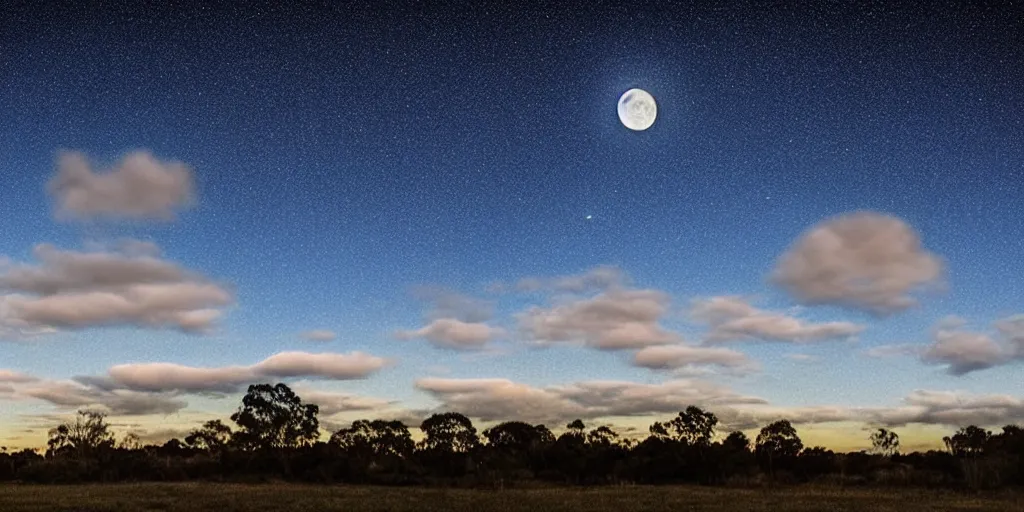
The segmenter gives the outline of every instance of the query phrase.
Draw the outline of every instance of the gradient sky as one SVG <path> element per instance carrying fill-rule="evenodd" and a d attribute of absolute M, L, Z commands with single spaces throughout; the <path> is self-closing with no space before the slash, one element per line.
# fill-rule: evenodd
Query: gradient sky
<path fill-rule="evenodd" d="M 575 418 L 640 430 L 694 402 L 717 412 L 729 428 L 753 429 L 778 417 L 793 418 L 806 442 L 842 449 L 867 447 L 866 427 L 892 425 L 908 447 L 931 446 L 960 425 L 1024 423 L 1024 304 L 1024 14 L 1019 7 L 896 8 L 877 2 L 849 8 L 830 3 L 712 8 L 667 3 L 582 2 L 553 9 L 507 7 L 504 3 L 338 3 L 331 7 L 283 8 L 259 1 L 247 9 L 48 6 L 6 1 L 0 10 L 0 433 L 9 446 L 42 446 L 47 429 L 80 407 L 106 409 L 117 426 L 158 442 L 235 409 L 247 382 L 285 381 L 327 405 L 321 421 L 330 429 L 359 417 L 398 416 L 413 425 L 432 411 L 458 409 L 480 422 L 518 418 L 560 426 Z M 636 86 L 653 94 L 659 117 L 648 131 L 631 132 L 615 116 L 618 96 Z"/>

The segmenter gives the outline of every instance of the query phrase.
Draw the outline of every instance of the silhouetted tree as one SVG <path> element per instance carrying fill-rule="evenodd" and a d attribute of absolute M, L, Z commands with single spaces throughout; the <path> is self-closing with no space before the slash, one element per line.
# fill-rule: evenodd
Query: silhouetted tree
<path fill-rule="evenodd" d="M 403 481 L 404 475 L 410 467 L 410 460 L 415 448 L 415 444 L 407 427 L 399 420 L 356 420 L 350 427 L 339 430 L 332 435 L 330 443 L 341 449 L 346 454 L 350 476 L 359 479 L 367 478 L 375 482 L 390 483 Z"/>
<path fill-rule="evenodd" d="M 553 435 L 544 425 L 532 425 L 519 421 L 508 421 L 484 430 L 483 435 L 487 442 L 487 462 L 494 478 L 500 475 L 501 484 L 508 478 L 516 478 L 524 471 L 531 475 L 545 466 L 546 460 L 543 453 L 556 441 Z"/>
<path fill-rule="evenodd" d="M 501 450 L 510 450 L 522 452 L 526 452 L 536 447 L 553 441 L 553 436 L 549 430 L 542 425 L 535 426 L 521 421 L 508 421 L 485 430 L 482 435 L 487 439 L 489 447 Z"/>
<path fill-rule="evenodd" d="M 275 386 L 268 384 L 250 385 L 242 401 L 242 406 L 231 416 L 231 420 L 239 426 L 239 430 L 232 436 L 232 441 L 244 449 L 294 447 L 312 444 L 319 437 L 318 406 L 314 404 L 303 404 L 300 398 L 286 384 L 280 383 Z"/>
<path fill-rule="evenodd" d="M 797 461 L 797 472 L 799 477 L 803 480 L 809 480 L 835 472 L 837 468 L 837 461 L 835 453 L 820 446 L 805 449 L 799 453 Z"/>
<path fill-rule="evenodd" d="M 751 475 L 756 469 L 754 462 L 754 456 L 750 449 L 751 443 L 747 436 L 743 432 L 735 431 L 727 435 L 715 452 L 715 463 L 717 467 L 720 481 L 725 481 L 734 477 L 745 477 Z"/>
<path fill-rule="evenodd" d="M 666 429 L 673 438 L 692 446 L 709 446 L 713 439 L 718 420 L 714 414 L 703 410 L 695 406 L 689 406 L 675 418 L 665 424 Z"/>
<path fill-rule="evenodd" d="M 995 434 L 975 425 L 966 426 L 944 439 L 948 450 L 898 454 L 898 435 L 884 428 L 871 434 L 874 454 L 864 451 L 838 454 L 821 447 L 804 448 L 795 428 L 784 419 L 762 427 L 751 452 L 751 440 L 738 430 L 715 442 L 716 415 L 691 405 L 668 421 L 652 423 L 649 436 L 640 442 L 621 438 L 609 425 L 588 429 L 581 419 L 570 422 L 557 440 L 545 426 L 510 420 L 483 431 L 482 440 L 469 418 L 454 411 L 430 416 L 419 425 L 425 437 L 417 445 L 403 422 L 361 419 L 333 434 L 328 443 L 317 442 L 319 407 L 303 403 L 286 385 L 251 385 L 233 419 L 239 426 L 237 433 L 218 420 L 207 421 L 184 438 L 139 448 L 139 437 L 129 432 L 116 446 L 103 414 L 81 410 L 76 418 L 51 430 L 45 458 L 28 449 L 13 454 L 0 446 L 0 480 L 60 483 L 130 480 L 173 480 L 219 478 L 280 478 L 313 482 L 366 482 L 380 484 L 500 484 L 532 479 L 580 484 L 697 482 L 706 483 L 746 483 L 761 469 L 777 482 L 786 474 L 805 482 L 830 474 L 847 483 L 948 487 L 993 488 L 1011 484 L 1024 485 L 1024 428 L 1008 424 Z"/>
<path fill-rule="evenodd" d="M 950 453 L 958 456 L 973 455 L 980 455 L 983 451 L 992 433 L 976 426 L 971 425 L 960 429 L 951 437 L 944 437 L 943 441 Z"/>
<path fill-rule="evenodd" d="M 590 431 L 587 436 L 587 441 L 588 445 L 596 447 L 610 447 L 614 445 L 619 435 L 608 426 L 600 426 Z"/>
<path fill-rule="evenodd" d="M 788 420 L 778 420 L 762 428 L 756 440 L 756 452 L 758 460 L 767 468 L 769 475 L 774 477 L 776 469 L 791 469 L 792 462 L 802 449 L 803 445 L 795 429 Z"/>
<path fill-rule="evenodd" d="M 365 457 L 383 457 L 388 456 L 404 458 L 409 457 L 413 452 L 415 446 L 408 429 L 401 421 L 395 420 L 390 421 L 382 420 L 356 420 L 349 428 L 341 429 L 334 433 L 331 438 L 331 443 L 335 444 L 347 452 Z"/>
<path fill-rule="evenodd" d="M 736 451 L 750 451 L 750 440 L 742 431 L 734 431 L 729 434 L 723 442 L 723 446 Z"/>
<path fill-rule="evenodd" d="M 232 436 L 232 431 L 230 427 L 222 423 L 219 419 L 206 421 L 201 428 L 192 430 L 184 440 L 185 444 L 190 447 L 199 450 L 209 452 L 215 452 L 220 450 L 228 444 Z"/>
<path fill-rule="evenodd" d="M 138 435 L 132 432 L 127 432 L 119 443 L 117 447 L 122 450 L 132 451 L 141 449 L 142 446 L 141 441 Z"/>
<path fill-rule="evenodd" d="M 455 453 L 465 453 L 473 450 L 480 444 L 476 429 L 468 418 L 460 413 L 449 412 L 430 416 L 421 423 L 420 428 L 425 437 L 420 443 L 420 447 L 425 450 L 432 450 Z"/>
<path fill-rule="evenodd" d="M 74 422 L 64 423 L 49 431 L 47 457 L 52 457 L 59 454 L 68 454 L 78 457 L 89 457 L 95 455 L 100 450 L 112 448 L 114 444 L 114 437 L 105 421 L 106 415 L 97 411 L 79 410 Z"/>
<path fill-rule="evenodd" d="M 870 438 L 872 443 L 872 448 L 875 453 L 890 456 L 898 452 L 899 446 L 899 438 L 896 433 L 884 428 L 880 428 L 872 434 Z"/>
<path fill-rule="evenodd" d="M 460 413 L 450 412 L 430 416 L 421 423 L 420 429 L 425 435 L 418 445 L 420 452 L 419 456 L 424 465 L 437 474 L 446 477 L 460 477 L 476 469 L 473 454 L 479 447 L 480 442 L 476 429 L 468 418 Z"/>

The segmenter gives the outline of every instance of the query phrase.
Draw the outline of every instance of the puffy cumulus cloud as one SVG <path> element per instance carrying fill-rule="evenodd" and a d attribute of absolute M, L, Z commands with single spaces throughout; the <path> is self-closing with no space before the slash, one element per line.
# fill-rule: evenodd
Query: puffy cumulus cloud
<path fill-rule="evenodd" d="M 521 279 L 515 284 L 514 289 L 521 292 L 548 291 L 576 293 L 582 293 L 607 290 L 622 287 L 628 284 L 629 280 L 625 273 L 617 267 L 608 265 L 602 265 L 590 269 L 580 274 L 551 277 L 529 277 Z"/>
<path fill-rule="evenodd" d="M 78 152 L 63 152 L 58 158 L 57 173 L 47 185 L 48 192 L 55 198 L 57 205 L 57 217 L 61 219 L 95 219 L 100 218 L 146 220 L 173 220 L 176 209 L 190 205 L 194 199 L 194 180 L 191 168 L 181 162 L 171 161 L 161 162 L 147 151 L 138 151 L 127 154 L 113 169 L 96 173 L 85 156 Z"/>
<path fill-rule="evenodd" d="M 672 343 L 680 340 L 679 336 L 659 326 L 659 319 L 666 313 L 669 300 L 665 294 L 654 290 L 611 290 L 590 298 L 569 301 L 548 309 L 535 307 L 517 315 L 521 331 L 530 340 L 543 344 L 555 342 L 577 342 L 603 350 L 637 349 L 649 346 Z"/>
<path fill-rule="evenodd" d="M 416 381 L 417 388 L 427 392 L 442 403 L 441 409 L 458 411 L 484 421 L 499 421 L 514 418 L 534 422 L 563 422 L 576 418 L 589 418 L 623 416 L 637 416 L 677 412 L 692 404 L 720 404 L 761 403 L 761 399 L 741 396 L 726 389 L 706 382 L 691 380 L 670 381 L 662 384 L 646 384 L 612 381 L 594 381 L 540 388 L 504 379 L 459 379 L 426 378 Z"/>
<path fill-rule="evenodd" d="M 709 325 L 710 331 L 704 340 L 709 343 L 748 340 L 752 339 L 796 343 L 803 343 L 835 339 L 847 339 L 861 332 L 865 327 L 849 322 L 807 323 L 797 318 L 780 313 L 761 310 L 752 306 L 740 297 L 725 296 L 694 300 L 690 316 Z"/>
<path fill-rule="evenodd" d="M 994 322 L 996 336 L 964 330 L 962 321 L 954 324 L 944 320 L 935 327 L 933 342 L 919 351 L 922 362 L 946 366 L 949 373 L 957 376 L 977 371 L 1024 360 L 1024 315 L 1016 315 Z"/>
<path fill-rule="evenodd" d="M 91 408 L 100 410 L 116 416 L 128 416 L 158 414 L 173 414 L 185 408 L 187 403 L 168 393 L 149 393 L 123 389 L 107 390 L 66 381 L 41 381 L 20 387 L 15 391 L 18 395 L 45 401 L 62 408 L 74 409 L 81 408 Z"/>
<path fill-rule="evenodd" d="M 216 392 L 235 392 L 240 386 L 269 378 L 316 377 L 338 380 L 362 379 L 390 364 L 386 359 L 359 352 L 344 354 L 332 353 L 282 352 L 273 355 L 254 365 L 204 368 L 165 363 L 144 363 L 117 365 L 109 369 L 107 379 L 88 379 L 93 386 L 113 388 L 120 387 L 137 391 Z"/>
<path fill-rule="evenodd" d="M 336 337 L 336 332 L 329 330 L 312 330 L 301 333 L 301 337 L 310 341 L 333 341 Z"/>
<path fill-rule="evenodd" d="M 1002 347 L 988 336 L 982 334 L 964 331 L 940 331 L 936 334 L 934 343 L 924 349 L 921 355 L 922 361 L 929 363 L 947 365 L 948 372 L 954 375 L 962 375 L 975 371 L 990 368 L 1004 363 L 1008 357 Z"/>
<path fill-rule="evenodd" d="M 874 212 L 857 212 L 825 220 L 804 233 L 778 260 L 771 279 L 805 304 L 832 304 L 850 307 L 880 315 L 898 312 L 913 306 L 917 301 L 910 294 L 923 286 L 939 283 L 943 273 L 943 262 L 935 255 L 923 249 L 918 234 L 900 219 Z"/>
<path fill-rule="evenodd" d="M 422 329 L 401 331 L 396 333 L 396 337 L 403 339 L 424 338 L 438 347 L 458 349 L 478 349 L 484 347 L 486 343 L 504 334 L 502 329 L 493 327 L 483 323 L 468 323 L 452 318 L 441 318 L 433 321 Z"/>
<path fill-rule="evenodd" d="M 714 347 L 702 347 L 679 344 L 645 347 L 636 353 L 634 359 L 634 365 L 652 369 L 675 369 L 706 365 L 738 369 L 754 369 L 755 363 L 743 353 L 729 349 Z"/>
<path fill-rule="evenodd" d="M 144 242 L 124 241 L 118 250 L 91 252 L 64 251 L 47 244 L 38 245 L 34 251 L 39 265 L 10 264 L 0 270 L 0 291 L 8 292 L 0 297 L 0 334 L 51 332 L 56 329 L 78 329 L 96 326 L 125 325 L 153 328 L 173 327 L 186 332 L 201 333 L 211 328 L 221 316 L 223 308 L 233 303 L 233 294 L 224 287 L 168 261 L 152 256 L 159 250 L 148 242 Z"/>
<path fill-rule="evenodd" d="M 948 373 L 958 376 L 1003 365 L 1024 361 L 1024 315 L 1016 315 L 994 322 L 994 333 L 984 333 L 965 330 L 966 321 L 960 317 L 948 316 L 937 322 L 932 332 L 932 341 L 926 344 L 906 344 L 884 345 L 871 348 L 863 352 L 867 357 L 882 358 L 905 356 L 914 357 L 927 364 L 946 366 Z"/>

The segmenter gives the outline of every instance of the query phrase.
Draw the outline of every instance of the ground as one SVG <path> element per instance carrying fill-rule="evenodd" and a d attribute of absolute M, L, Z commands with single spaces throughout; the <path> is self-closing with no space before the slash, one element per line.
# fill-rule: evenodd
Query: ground
<path fill-rule="evenodd" d="M 915 490 L 847 489 L 812 487 L 765 490 L 712 488 L 688 486 L 652 487 L 637 486 L 576 489 L 466 490 L 277 484 L 256 485 L 200 483 L 148 483 L 134 484 L 51 486 L 0 484 L 0 512 L 186 511 L 190 512 L 273 511 L 295 510 L 308 511 L 424 511 L 443 510 L 466 511 L 523 511 L 536 512 L 582 510 L 589 512 L 610 511 L 622 512 L 648 510 L 698 511 L 888 511 L 1024 511 L 1024 494 L 1011 492 L 977 494 Z"/>

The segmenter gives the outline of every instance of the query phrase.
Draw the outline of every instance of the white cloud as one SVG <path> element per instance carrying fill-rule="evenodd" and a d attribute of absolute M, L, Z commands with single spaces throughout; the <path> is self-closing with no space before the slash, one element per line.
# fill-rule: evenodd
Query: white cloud
<path fill-rule="evenodd" d="M 312 376 L 340 380 L 357 379 L 364 378 L 388 365 L 389 361 L 383 358 L 360 352 L 352 352 L 347 354 L 331 353 L 311 353 L 292 351 L 290 352 L 281 352 L 271 356 L 254 366 L 255 370 L 259 376 L 281 377 Z"/>
<path fill-rule="evenodd" d="M 108 370 L 109 377 L 115 382 L 131 389 L 143 391 L 180 391 L 185 392 L 208 391 L 234 391 L 239 385 L 251 382 L 257 378 L 256 373 L 252 367 L 239 366 L 212 368 L 192 367 L 170 363 L 155 362 L 115 365 Z"/>
<path fill-rule="evenodd" d="M 945 321 L 939 323 L 933 334 L 933 342 L 921 350 L 920 357 L 923 362 L 942 365 L 946 365 L 948 372 L 954 375 L 963 375 L 968 373 L 1024 360 L 1024 316 L 1016 315 L 997 321 L 994 325 L 996 333 L 995 337 L 986 334 L 968 331 L 963 329 L 964 322 L 952 323 Z"/>
<path fill-rule="evenodd" d="M 395 335 L 400 339 L 425 338 L 437 347 L 460 349 L 478 349 L 484 347 L 488 342 L 504 334 L 502 330 L 483 323 L 468 323 L 452 318 L 443 318 L 432 321 L 429 325 L 417 330 L 400 331 Z"/>
<path fill-rule="evenodd" d="M 591 298 L 574 300 L 546 309 L 534 307 L 518 315 L 520 329 L 531 340 L 543 344 L 555 342 L 578 342 L 594 348 L 609 350 L 634 349 L 680 341 L 679 336 L 666 330 L 659 325 L 658 320 L 666 313 L 669 300 L 665 294 L 654 290 L 612 290 Z"/>
<path fill-rule="evenodd" d="M 698 347 L 679 344 L 681 345 L 669 345 L 645 347 L 637 352 L 634 358 L 634 365 L 654 369 L 676 369 L 701 365 L 712 365 L 730 368 L 751 368 L 755 365 L 745 354 L 729 349 L 713 347 Z"/>
<path fill-rule="evenodd" d="M 193 392 L 210 391 L 234 391 L 240 386 L 271 378 L 308 377 L 318 377 L 337 380 L 347 380 L 364 378 L 388 365 L 389 360 L 360 352 L 354 352 L 346 354 L 333 353 L 279 352 L 254 365 L 205 368 L 158 362 L 128 364 L 113 366 L 108 372 L 109 379 L 115 384 L 132 390 Z"/>
<path fill-rule="evenodd" d="M 804 343 L 834 339 L 847 339 L 861 332 L 864 328 L 859 325 L 847 322 L 808 323 L 784 314 L 757 309 L 739 297 L 724 296 L 707 299 L 694 300 L 690 315 L 695 319 L 709 325 L 711 329 L 704 341 L 711 343 L 747 340 L 751 339 L 797 343 Z"/>
<path fill-rule="evenodd" d="M 167 393 L 152 393 L 121 389 L 113 390 L 106 390 L 66 381 L 41 381 L 21 387 L 16 390 L 19 395 L 39 399 L 60 407 L 72 409 L 79 408 L 96 408 L 118 416 L 122 415 L 126 416 L 160 414 L 173 414 L 185 408 L 187 403 Z"/>
<path fill-rule="evenodd" d="M 890 314 L 913 306 L 917 302 L 910 294 L 923 286 L 937 284 L 943 275 L 943 263 L 937 256 L 922 249 L 918 234 L 900 219 L 873 212 L 857 212 L 828 219 L 805 232 L 778 260 L 772 279 L 804 304 L 832 304 L 850 307 L 877 314 Z"/>
<path fill-rule="evenodd" d="M 937 364 L 945 364 L 951 374 L 961 375 L 975 371 L 989 368 L 1002 364 L 1008 359 L 1008 355 L 1001 346 L 989 337 L 982 334 L 963 331 L 940 331 L 936 334 L 934 343 L 926 348 L 921 355 L 922 361 Z"/>
<path fill-rule="evenodd" d="M 932 341 L 928 344 L 908 344 L 882 345 L 863 351 L 866 356 L 880 358 L 907 356 L 915 357 L 924 363 L 945 366 L 948 373 L 958 376 L 1024 360 L 1024 315 L 1016 315 L 994 322 L 995 335 L 965 330 L 966 321 L 960 317 L 948 316 L 939 321 L 932 332 Z"/>
<path fill-rule="evenodd" d="M 301 337 L 307 340 L 314 341 L 333 341 L 336 337 L 336 332 L 329 330 L 312 330 L 301 333 Z"/>
<path fill-rule="evenodd" d="M 161 162 L 147 151 L 137 151 L 126 155 L 115 168 L 106 172 L 94 172 L 85 156 L 78 152 L 63 152 L 58 159 L 56 176 L 48 183 L 47 191 L 56 198 L 58 218 L 65 219 L 75 218 L 84 219 L 107 218 L 163 220 L 173 220 L 175 209 L 190 205 L 194 199 L 194 181 L 192 171 L 187 165 L 175 161 Z"/>
<path fill-rule="evenodd" d="M 40 261 L 40 265 L 8 264 L 0 274 L 0 290 L 9 292 L 0 296 L 0 334 L 48 332 L 58 328 L 77 329 L 97 326 L 128 325 L 151 328 L 176 328 L 183 331 L 198 333 L 208 331 L 221 316 L 223 308 L 233 303 L 232 293 L 223 286 L 212 282 L 197 273 L 186 270 L 171 262 L 152 256 L 158 249 L 147 242 L 126 241 L 120 245 L 123 251 L 81 252 L 59 250 L 47 244 L 36 246 L 34 253 Z"/>

